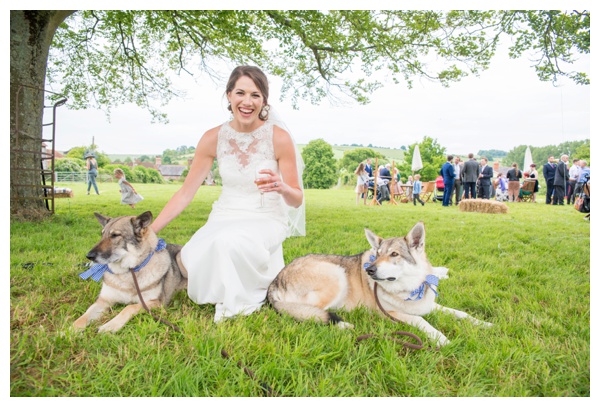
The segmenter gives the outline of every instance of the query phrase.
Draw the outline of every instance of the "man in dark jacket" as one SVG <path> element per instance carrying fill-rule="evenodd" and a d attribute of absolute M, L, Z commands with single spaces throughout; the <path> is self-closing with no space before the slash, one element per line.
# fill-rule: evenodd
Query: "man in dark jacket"
<path fill-rule="evenodd" d="M 447 155 L 447 161 L 442 167 L 439 174 L 443 177 L 444 183 L 444 188 L 443 201 L 442 206 L 450 206 L 450 202 L 453 189 L 455 176 L 454 167 L 452 161 L 454 157 L 451 155 Z"/>
<path fill-rule="evenodd" d="M 493 171 L 492 167 L 488 166 L 488 161 L 486 157 L 482 157 L 480 163 L 481 161 L 481 167 L 479 177 L 479 189 L 478 196 L 483 199 L 490 199 L 491 187 L 491 180 L 493 177 Z"/>
<path fill-rule="evenodd" d="M 391 165 L 389 163 L 382 167 L 379 171 L 379 177 L 381 180 L 385 180 L 387 181 L 386 185 L 388 189 L 388 192 L 392 193 L 391 192 L 391 182 L 392 178 L 390 170 Z"/>
<path fill-rule="evenodd" d="M 549 156 L 548 161 L 543 167 L 543 175 L 545 179 L 547 187 L 546 198 L 546 204 L 552 204 L 552 197 L 554 186 L 554 180 L 556 168 L 556 164 L 554 162 L 554 156 Z"/>
<path fill-rule="evenodd" d="M 463 181 L 464 191 L 464 199 L 476 199 L 476 184 L 478 179 L 479 173 L 479 165 L 474 158 L 473 153 L 469 153 L 468 156 L 469 159 L 464 163 L 461 172 L 461 177 Z"/>
<path fill-rule="evenodd" d="M 564 199 L 569 176 L 569 172 L 567 166 L 568 159 L 568 155 L 563 154 L 561 158 L 556 167 L 555 174 L 553 182 L 554 192 L 553 205 L 564 205 Z"/>

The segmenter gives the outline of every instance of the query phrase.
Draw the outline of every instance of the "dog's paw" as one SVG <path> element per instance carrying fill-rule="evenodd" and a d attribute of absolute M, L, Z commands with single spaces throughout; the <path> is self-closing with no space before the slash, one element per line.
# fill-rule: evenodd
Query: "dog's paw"
<path fill-rule="evenodd" d="M 445 267 L 433 267 L 433 275 L 434 275 L 440 279 L 447 279 L 448 277 L 448 273 L 449 269 Z"/>
<path fill-rule="evenodd" d="M 491 327 L 494 325 L 491 323 L 487 322 L 474 318 L 470 321 L 472 321 L 474 325 L 481 326 L 487 328 Z"/>
<path fill-rule="evenodd" d="M 438 337 L 437 341 L 437 345 L 440 347 L 445 346 L 450 344 L 450 341 L 444 336 L 442 337 Z"/>
<path fill-rule="evenodd" d="M 85 331 L 83 330 L 85 329 L 76 327 L 74 324 L 65 324 L 61 329 L 57 331 L 57 333 L 58 337 L 63 338 L 68 338 L 76 335 L 80 335 Z"/>
<path fill-rule="evenodd" d="M 342 329 L 353 329 L 354 327 L 354 325 L 347 322 L 341 321 L 336 324 L 336 326 L 337 328 Z"/>
<path fill-rule="evenodd" d="M 98 328 L 98 333 L 114 333 L 121 329 L 123 325 L 115 322 L 112 320 Z"/>
<path fill-rule="evenodd" d="M 85 329 L 87 325 L 87 319 L 81 317 L 75 321 L 72 325 L 72 329 L 75 330 L 80 331 Z"/>

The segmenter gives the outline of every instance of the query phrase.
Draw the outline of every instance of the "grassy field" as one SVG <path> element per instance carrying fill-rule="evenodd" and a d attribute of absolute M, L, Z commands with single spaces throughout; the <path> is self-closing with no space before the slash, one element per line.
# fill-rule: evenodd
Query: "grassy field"
<path fill-rule="evenodd" d="M 355 195 L 351 189 L 307 190 L 307 237 L 288 239 L 284 244 L 285 262 L 308 253 L 356 254 L 369 248 L 363 230 L 367 227 L 383 237 L 402 236 L 419 220 L 426 222 L 426 250 L 432 265 L 449 267 L 450 278 L 439 283 L 439 304 L 463 310 L 495 325 L 489 329 L 482 328 L 435 313 L 425 318 L 452 342 L 439 351 L 407 351 L 394 342 L 380 338 L 393 331 L 406 330 L 424 337 L 417 329 L 398 324 L 362 309 L 338 313 L 357 328 L 344 331 L 314 323 L 299 323 L 275 313 L 268 305 L 250 316 L 213 324 L 213 305 L 195 305 L 183 291 L 158 315 L 184 329 L 180 334 L 142 313 L 116 334 L 98 334 L 94 330 L 118 312 L 121 306 L 80 334 L 72 333 L 70 326 L 98 296 L 100 283 L 80 280 L 77 274 L 84 270 L 85 255 L 99 238 L 101 228 L 93 216 L 94 211 L 111 216 L 137 214 L 150 209 L 156 215 L 179 186 L 173 185 L 134 185 L 145 198 L 135 210 L 120 204 L 117 184 L 100 184 L 101 196 L 86 195 L 83 184 L 71 184 L 75 198 L 57 200 L 57 214 L 41 223 L 10 223 L 10 396 L 264 396 L 258 380 L 266 382 L 281 396 L 376 396 L 447 397 L 488 396 L 534 397 L 543 396 L 590 396 L 590 223 L 571 207 L 558 207 L 541 204 L 512 203 L 508 214 L 496 215 L 460 212 L 457 207 L 443 208 L 440 204 L 412 205 L 355 206 Z M 220 187 L 202 187 L 191 206 L 160 234 L 167 242 L 182 244 L 205 222 L 213 201 L 218 197 Z M 371 332 L 379 338 L 356 343 L 357 336 Z M 253 370 L 257 380 L 252 379 L 237 365 L 238 361 Z M 233 359 L 223 359 L 220 350 L 226 350 Z"/>

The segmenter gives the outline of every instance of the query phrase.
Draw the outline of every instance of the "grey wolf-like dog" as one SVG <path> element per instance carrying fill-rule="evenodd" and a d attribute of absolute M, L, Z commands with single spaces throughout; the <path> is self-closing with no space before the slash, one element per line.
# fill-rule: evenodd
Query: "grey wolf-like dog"
<path fill-rule="evenodd" d="M 375 311 L 381 312 L 377 304 L 374 292 L 375 282 L 378 286 L 377 295 L 384 309 L 396 319 L 418 328 L 439 346 L 448 344 L 449 340 L 422 317 L 436 310 L 451 314 L 458 318 L 464 318 L 478 325 L 491 326 L 491 324 L 471 317 L 465 312 L 442 306 L 435 303 L 439 278 L 447 278 L 447 269 L 443 267 L 432 267 L 425 254 L 425 229 L 423 223 L 419 221 L 406 236 L 384 239 L 365 228 L 366 237 L 372 248 L 362 253 L 352 256 L 312 254 L 298 258 L 283 268 L 268 289 L 267 297 L 269 301 L 278 312 L 287 314 L 301 321 L 313 319 L 325 323 L 332 323 L 342 328 L 353 328 L 351 324 L 343 321 L 329 309 L 340 309 L 351 310 L 361 305 Z"/>
<path fill-rule="evenodd" d="M 92 277 L 95 281 L 103 280 L 101 290 L 97 299 L 80 318 L 75 321 L 73 325 L 76 329 L 83 329 L 91 322 L 99 318 L 115 303 L 128 304 L 116 317 L 99 327 L 98 332 L 115 332 L 122 328 L 142 307 L 130 270 L 134 268 L 143 299 L 149 309 L 169 303 L 176 292 L 187 288 L 187 273 L 180 260 L 181 245 L 166 244 L 159 239 L 150 227 L 153 218 L 151 212 L 145 212 L 138 216 L 123 216 L 111 219 L 95 212 L 95 216 L 103 227 L 101 239 L 87 254 L 87 258 L 97 263 L 93 268 L 81 274 L 82 278 Z"/>

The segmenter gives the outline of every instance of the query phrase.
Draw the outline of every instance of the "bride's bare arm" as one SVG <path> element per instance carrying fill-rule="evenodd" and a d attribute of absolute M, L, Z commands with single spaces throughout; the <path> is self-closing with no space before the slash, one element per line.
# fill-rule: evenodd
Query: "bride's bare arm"
<path fill-rule="evenodd" d="M 191 167 L 182 187 L 175 193 L 151 225 L 156 234 L 161 230 L 171 221 L 175 218 L 187 207 L 206 178 L 211 168 L 216 156 L 216 152 L 217 138 L 219 126 L 206 132 L 198 142 Z"/>
<path fill-rule="evenodd" d="M 278 191 L 282 196 L 287 205 L 298 208 L 302 203 L 303 199 L 303 192 L 299 184 L 299 175 L 297 169 L 296 156 L 296 152 L 293 140 L 289 134 L 284 130 L 274 125 L 273 130 L 274 133 L 273 138 L 274 150 L 281 174 L 283 183 Z"/>

